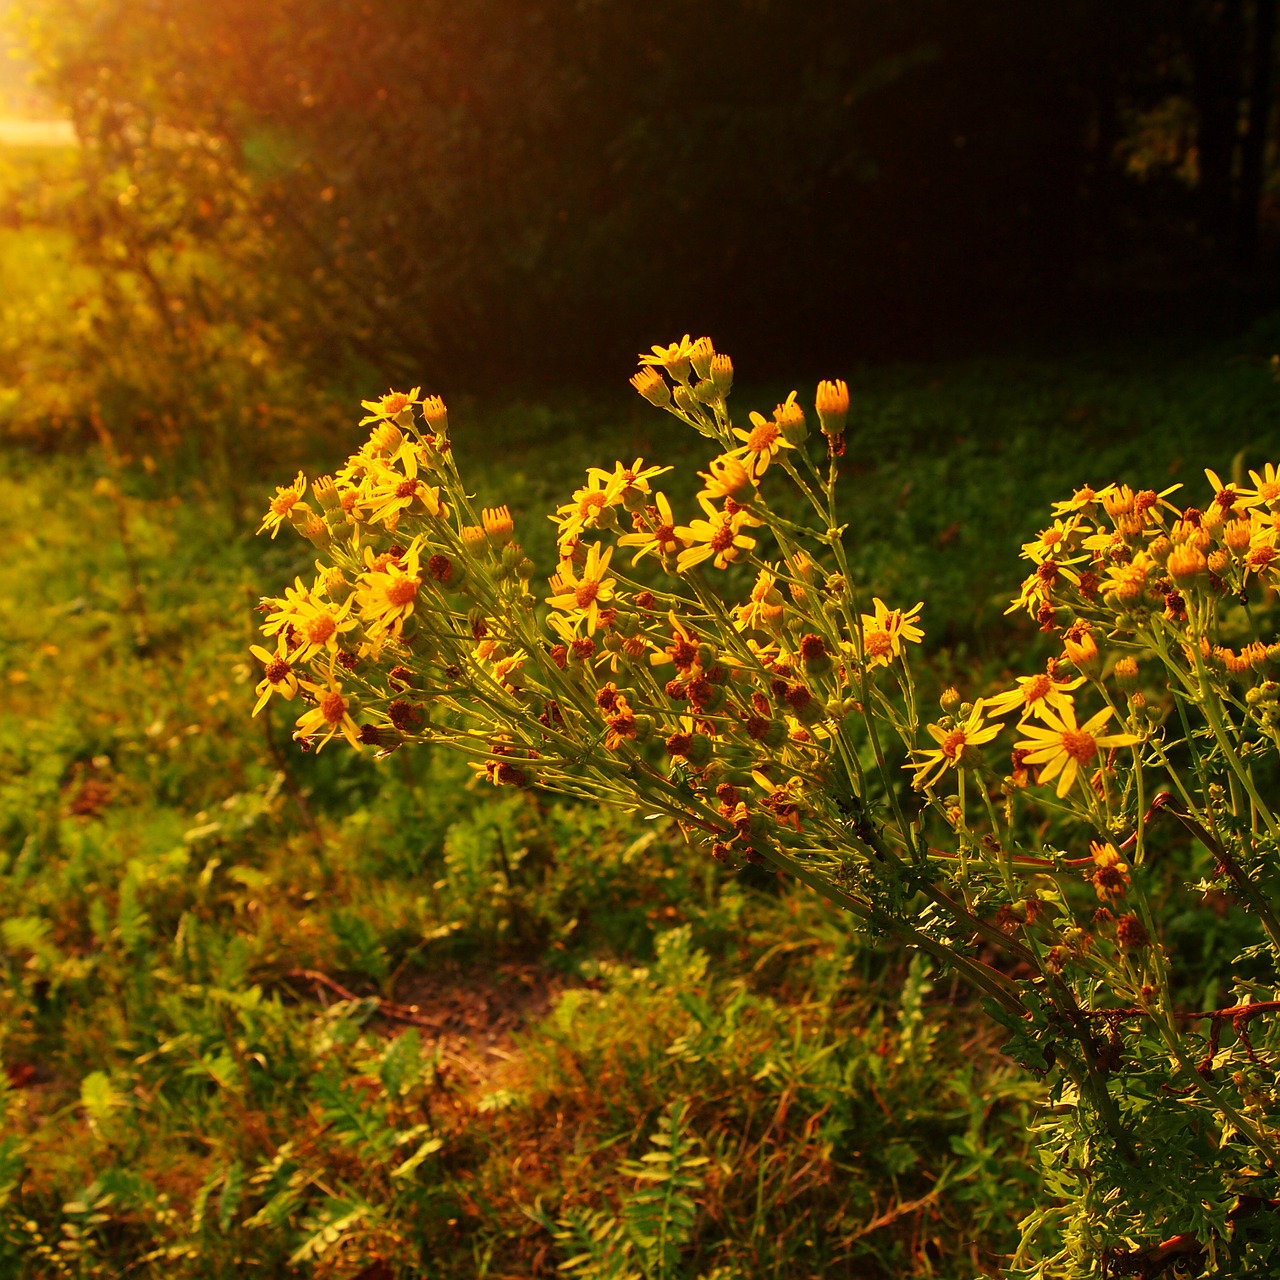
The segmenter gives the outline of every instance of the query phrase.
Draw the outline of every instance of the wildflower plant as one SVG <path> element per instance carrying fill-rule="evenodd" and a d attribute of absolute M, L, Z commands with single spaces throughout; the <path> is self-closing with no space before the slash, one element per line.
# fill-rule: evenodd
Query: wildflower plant
<path fill-rule="evenodd" d="M 679 512 L 660 488 L 668 468 L 638 460 L 595 469 L 554 515 L 560 562 L 546 581 L 524 551 L 507 507 L 476 509 L 456 468 L 444 403 L 414 391 L 365 402 L 370 438 L 335 474 L 277 490 L 262 529 L 288 524 L 317 548 L 316 575 L 265 601 L 257 714 L 273 693 L 302 703 L 295 738 L 318 751 L 336 737 L 383 756 L 414 743 L 442 743 L 468 756 L 477 778 L 501 787 L 540 787 L 671 820 L 724 865 L 765 867 L 805 882 L 873 937 L 926 954 L 967 981 L 1011 1037 L 1006 1051 L 1045 1081 L 1047 1104 L 1037 1128 L 1047 1190 L 1009 1275 L 1152 1274 L 1180 1259 L 1225 1274 L 1264 1274 L 1275 1244 L 1280 1108 L 1275 1089 L 1280 928 L 1275 909 L 1280 650 L 1271 625 L 1279 562 L 1280 481 L 1270 463 L 1245 486 L 1218 480 L 1203 510 L 1118 484 L 1078 489 L 1022 554 L 1033 566 L 1009 612 L 1026 611 L 1061 652 L 1000 690 L 944 691 L 937 709 L 924 704 L 911 668 L 925 636 L 923 604 L 871 598 L 850 573 L 836 493 L 850 401 L 844 382 L 818 385 L 815 434 L 796 395 L 738 427 L 728 409 L 734 366 L 708 339 L 685 339 L 642 356 L 632 384 L 647 401 L 705 437 L 711 449 L 695 511 Z M 1230 999 L 1207 1010 L 1186 1005 L 1187 978 L 1167 941 L 1172 897 L 1193 866 L 1194 890 L 1238 903 L 1252 928 Z"/>

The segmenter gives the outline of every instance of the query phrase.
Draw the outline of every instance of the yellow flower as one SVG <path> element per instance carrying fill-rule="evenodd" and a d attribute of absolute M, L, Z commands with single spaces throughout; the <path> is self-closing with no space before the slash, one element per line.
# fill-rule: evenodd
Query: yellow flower
<path fill-rule="evenodd" d="M 1157 566 L 1148 552 L 1136 551 L 1128 563 L 1120 563 L 1112 566 L 1098 587 L 1104 598 L 1112 597 L 1122 606 L 1130 605 L 1141 599 Z"/>
<path fill-rule="evenodd" d="M 756 484 L 741 461 L 731 454 L 712 459 L 708 471 L 697 473 L 707 482 L 701 494 L 713 501 L 728 497 L 742 504 L 749 503 L 756 494 Z"/>
<path fill-rule="evenodd" d="M 588 484 L 575 491 L 570 502 L 560 505 L 553 519 L 557 525 L 561 544 L 580 535 L 584 530 L 615 528 L 618 521 L 613 508 L 621 502 L 621 495 L 607 479 L 610 474 L 594 468 L 588 474 Z"/>
<path fill-rule="evenodd" d="M 689 545 L 678 555 L 677 570 L 682 573 L 710 558 L 716 568 L 723 569 L 731 562 L 739 558 L 742 552 L 753 550 L 757 541 L 742 532 L 745 527 L 757 527 L 761 522 L 740 508 L 730 513 L 720 511 L 702 494 L 697 499 L 709 519 L 691 521 L 689 525 L 676 528 L 675 535 Z"/>
<path fill-rule="evenodd" d="M 632 518 L 637 527 L 634 532 L 620 536 L 617 540 L 618 546 L 634 546 L 640 548 L 631 560 L 634 566 L 644 555 L 653 554 L 663 558 L 677 554 L 683 545 L 676 536 L 673 511 L 665 495 L 658 491 L 654 498 L 654 504 Z"/>
<path fill-rule="evenodd" d="M 250 646 L 250 652 L 264 664 L 264 676 L 255 689 L 258 699 L 252 714 L 256 716 L 267 704 L 273 692 L 290 701 L 298 692 L 299 683 L 289 660 L 287 634 L 282 632 L 278 635 L 276 649 L 274 653 L 261 646 Z"/>
<path fill-rule="evenodd" d="M 1240 495 L 1247 505 L 1274 504 L 1280 497 L 1280 475 L 1274 463 L 1267 462 L 1262 474 L 1252 470 L 1249 473 L 1254 486 L 1253 493 L 1244 492 Z"/>
<path fill-rule="evenodd" d="M 760 414 L 754 411 L 749 414 L 752 425 L 750 432 L 733 427 L 733 434 L 743 441 L 744 445 L 731 451 L 727 456 L 733 458 L 741 458 L 748 474 L 754 481 L 758 481 L 781 449 L 794 447 L 785 439 L 779 420 L 767 420 Z"/>
<path fill-rule="evenodd" d="M 771 571 L 764 569 L 759 574 L 751 593 L 749 602 L 735 609 L 735 627 L 739 630 L 750 628 L 777 632 L 780 628 L 785 609 L 783 596 L 776 586 L 777 578 Z"/>
<path fill-rule="evenodd" d="M 1035 675 L 1017 678 L 1017 687 L 987 700 L 986 705 L 990 714 L 1000 716 L 1020 707 L 1019 721 L 1023 721 L 1030 715 L 1038 715 L 1046 708 L 1061 710 L 1063 706 L 1071 704 L 1070 692 L 1084 683 L 1084 676 L 1065 681 L 1057 680 L 1044 672 Z"/>
<path fill-rule="evenodd" d="M 377 463 L 367 474 L 362 490 L 362 503 L 369 508 L 367 519 L 372 523 L 383 522 L 391 529 L 401 513 L 415 509 L 433 518 L 448 518 L 449 507 L 439 499 L 439 487 L 428 485 L 418 477 L 418 451 L 413 447 L 401 451 L 399 456 L 404 468 L 403 475 L 387 464 Z"/>
<path fill-rule="evenodd" d="M 923 601 L 906 612 L 888 608 L 879 597 L 873 599 L 873 615 L 861 614 L 864 659 L 868 667 L 888 666 L 891 661 L 901 656 L 903 640 L 919 644 L 925 633 L 916 625 L 923 607 Z"/>
<path fill-rule="evenodd" d="M 919 761 L 906 766 L 916 771 L 913 786 L 919 789 L 931 784 L 950 767 L 959 767 L 965 751 L 991 741 L 1001 730 L 1001 724 L 984 724 L 984 702 L 980 698 L 974 705 L 965 723 L 946 731 L 936 724 L 926 725 L 926 730 L 938 745 L 934 750 L 917 750 L 913 753 L 922 757 Z"/>
<path fill-rule="evenodd" d="M 271 535 L 274 539 L 281 525 L 289 516 L 294 507 L 301 499 L 306 488 L 306 477 L 300 470 L 292 486 L 277 486 L 276 492 L 270 503 L 268 512 L 256 533 L 260 534 L 268 529 L 272 531 Z"/>
<path fill-rule="evenodd" d="M 365 547 L 365 558 L 369 571 L 359 576 L 356 597 L 362 617 L 372 638 L 388 634 L 399 636 L 403 631 L 405 621 L 413 614 L 418 591 L 422 583 L 419 566 L 421 539 L 415 539 L 399 563 L 390 559 L 382 567 L 378 566 L 371 546 Z"/>
<path fill-rule="evenodd" d="M 504 547 L 511 542 L 514 535 L 513 521 L 508 507 L 504 505 L 496 508 L 486 508 L 482 510 L 482 524 L 487 535 L 497 548 Z"/>
<path fill-rule="evenodd" d="M 291 632 L 299 647 L 291 654 L 290 661 L 301 665 L 324 649 L 336 653 L 340 636 L 355 626 L 355 620 L 347 617 L 354 597 L 335 607 L 324 602 L 313 592 L 303 586 L 301 579 L 296 579 L 296 587 L 286 589 L 285 599 L 273 601 L 279 608 L 268 614 L 261 630 L 267 635 L 285 634 L 288 638 Z"/>
<path fill-rule="evenodd" d="M 559 588 L 557 593 L 547 598 L 547 603 L 567 613 L 572 618 L 585 618 L 589 635 L 597 629 L 600 606 L 612 599 L 616 580 L 604 577 L 614 550 L 611 546 L 602 555 L 598 544 L 593 544 L 588 551 L 586 561 L 579 574 L 572 562 L 562 562 L 560 571 L 552 581 L 553 589 Z"/>
<path fill-rule="evenodd" d="M 318 734 L 324 734 L 315 746 L 317 751 L 340 732 L 357 751 L 361 750 L 359 731 L 351 715 L 351 700 L 345 697 L 331 669 L 324 684 L 303 681 L 301 686 L 315 697 L 316 705 L 297 720 L 294 738 L 311 740 Z"/>
<path fill-rule="evenodd" d="M 850 405 L 850 398 L 847 384 L 842 380 L 828 381 L 819 381 L 815 399 L 815 408 L 818 415 L 822 431 L 831 438 L 838 438 L 843 434 Z"/>
<path fill-rule="evenodd" d="M 652 366 L 646 365 L 629 379 L 634 388 L 650 403 L 656 407 L 665 407 L 671 403 L 671 391 L 665 379 Z"/>
<path fill-rule="evenodd" d="M 362 407 L 371 412 L 359 422 L 362 427 L 370 422 L 394 418 L 419 400 L 421 392 L 420 387 L 415 387 L 408 394 L 391 391 L 375 401 L 361 401 Z"/>
<path fill-rule="evenodd" d="M 1022 545 L 1022 557 L 1039 564 L 1048 559 L 1060 560 L 1064 553 L 1070 553 L 1080 531 L 1081 524 L 1079 516 L 1072 516 L 1067 519 L 1055 519 L 1051 525 L 1040 532 L 1035 540 Z"/>
<path fill-rule="evenodd" d="M 1089 766 L 1101 749 L 1134 744 L 1140 741 L 1139 735 L 1129 734 L 1104 735 L 1099 732 L 1113 713 L 1113 708 L 1107 707 L 1097 713 L 1082 726 L 1077 724 L 1074 704 L 1069 700 L 1055 711 L 1045 708 L 1040 713 L 1045 727 L 1024 723 L 1021 727 L 1026 738 L 1016 744 L 1016 749 L 1026 752 L 1023 758 L 1025 764 L 1042 766 L 1037 782 L 1044 785 L 1058 778 L 1056 793 L 1061 798 L 1070 790 L 1081 768 Z"/>
<path fill-rule="evenodd" d="M 687 333 L 681 340 L 666 347 L 655 344 L 652 348 L 652 354 L 641 354 L 638 358 L 642 366 L 661 365 L 677 382 L 686 383 L 689 375 L 694 344 L 690 342 L 690 338 Z"/>
<path fill-rule="evenodd" d="M 672 470 L 671 467 L 653 466 L 645 469 L 642 458 L 637 458 L 631 466 L 627 467 L 619 461 L 611 472 L 595 467 L 588 468 L 588 478 L 592 481 L 598 480 L 604 484 L 605 491 L 629 510 L 639 510 L 651 492 L 648 481 Z"/>

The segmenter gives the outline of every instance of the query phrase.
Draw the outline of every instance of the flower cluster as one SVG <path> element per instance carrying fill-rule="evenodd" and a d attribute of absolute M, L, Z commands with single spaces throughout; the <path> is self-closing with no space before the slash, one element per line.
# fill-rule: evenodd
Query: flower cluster
<path fill-rule="evenodd" d="M 1280 743 L 1280 648 L 1268 626 L 1279 577 L 1280 475 L 1272 463 L 1233 484 L 1207 472 L 1212 494 L 1203 509 L 1175 506 L 1173 491 L 1081 487 L 1022 553 L 1033 566 L 1009 612 L 1026 612 L 1055 647 L 1044 668 L 976 689 L 972 701 L 948 688 L 937 717 L 922 716 L 910 655 L 924 640 L 923 605 L 882 600 L 852 575 L 836 495 L 851 400 L 844 382 L 821 382 L 812 403 L 820 438 L 797 394 L 738 426 L 729 411 L 734 365 L 707 340 L 686 338 L 641 356 L 635 390 L 713 444 L 691 507 L 681 511 L 660 485 L 670 469 L 641 459 L 596 468 L 554 513 L 558 562 L 541 581 L 506 506 L 475 508 L 453 460 L 444 403 L 416 389 L 365 402 L 369 440 L 332 475 L 277 488 L 261 526 L 274 537 L 286 524 L 316 548 L 315 574 L 264 600 L 255 715 L 277 698 L 302 704 L 294 737 L 317 750 L 335 738 L 385 754 L 413 742 L 441 742 L 469 755 L 477 780 L 508 787 L 543 787 L 669 818 L 725 864 L 761 864 L 806 882 L 867 928 L 952 966 L 1020 1036 L 1028 1063 L 1054 1062 L 1109 1140 L 1125 1141 L 1106 1062 L 1088 1019 L 1108 1016 L 1114 1055 L 1124 1018 L 1149 1018 L 1172 1064 L 1156 1092 L 1200 1089 L 1186 1065 L 1201 1052 L 1177 1012 L 1149 892 L 1148 825 L 1163 811 L 1214 855 L 1217 886 L 1246 904 L 1278 957 L 1280 924 L 1261 887 L 1264 852 L 1280 847 L 1280 825 L 1265 796 Z M 1207 1122 L 1271 1161 L 1265 1127 L 1222 1091 L 1201 1098 Z M 1036 976 L 1015 982 L 1010 964 Z"/>

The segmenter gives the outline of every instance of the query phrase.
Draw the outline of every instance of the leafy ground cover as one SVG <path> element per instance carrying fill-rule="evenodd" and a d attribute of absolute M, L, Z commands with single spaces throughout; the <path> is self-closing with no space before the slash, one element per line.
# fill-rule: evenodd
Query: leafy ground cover
<path fill-rule="evenodd" d="M 477 786 L 446 758 L 400 752 L 380 764 L 345 752 L 297 753 L 284 718 L 248 719 L 257 672 L 246 659 L 258 594 L 310 566 L 305 543 L 251 538 L 256 513 L 194 475 L 123 464 L 107 449 L 77 459 L 9 450 L 0 462 L 0 828 L 0 1106 L 0 1265 L 17 1276 L 525 1276 L 838 1276 L 995 1274 L 1037 1187 L 1023 1136 L 1038 1089 L 999 1056 L 998 1040 L 951 981 L 859 938 L 803 890 L 753 875 L 728 876 L 665 825 Z M 865 585 L 907 603 L 924 597 L 936 684 L 993 677 L 1035 658 L 1035 631 L 1000 614 L 1021 576 L 1016 550 L 1073 484 L 1114 478 L 1157 487 L 1277 456 L 1277 398 L 1262 333 L 1232 349 L 872 371 L 855 378 L 845 495 L 853 560 Z M 697 459 L 698 440 L 677 439 L 623 388 L 615 399 L 548 406 L 452 404 L 455 436 L 485 500 L 511 502 L 527 546 L 550 569 L 553 531 L 527 532 L 592 463 Z M 262 490 L 304 458 L 291 436 Z M 786 387 L 735 396 L 767 409 Z"/>

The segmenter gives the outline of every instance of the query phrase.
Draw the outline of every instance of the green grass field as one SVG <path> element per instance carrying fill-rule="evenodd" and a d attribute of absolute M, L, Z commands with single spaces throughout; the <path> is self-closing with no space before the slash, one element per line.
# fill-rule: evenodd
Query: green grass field
<path fill-rule="evenodd" d="M 0 989 L 0 1272 L 17 1277 L 474 1276 L 850 1277 L 995 1274 L 1038 1187 L 1024 1135 L 1039 1089 L 998 1054 L 998 1038 L 951 980 L 859 936 L 801 887 L 724 871 L 670 828 L 536 795 L 479 789 L 452 759 L 402 750 L 380 764 L 338 748 L 303 756 L 279 714 L 252 720 L 254 605 L 314 559 L 298 538 L 254 539 L 258 501 L 300 464 L 332 466 L 292 445 L 235 500 L 191 474 L 114 463 L 100 451 L 4 451 L 0 460 L 0 948 L 5 980 Z M 924 599 L 930 681 L 977 687 L 1037 653 L 1033 627 L 1001 615 L 1021 576 L 1017 543 L 1034 534 L 1050 501 L 1085 481 L 1200 487 L 1205 464 L 1224 472 L 1280 455 L 1280 400 L 1263 331 L 1228 347 L 856 372 L 843 501 L 861 585 L 904 604 Z M 552 568 L 550 510 L 591 463 L 706 460 L 622 384 L 609 402 L 451 407 L 457 453 L 486 501 L 510 501 L 526 544 Z M 14 342 L 0 343 L 0 406 L 31 386 Z M 734 392 L 739 408 L 768 408 L 781 387 Z M 0 247 L 0 270 L 28 270 L 34 257 Z"/>

